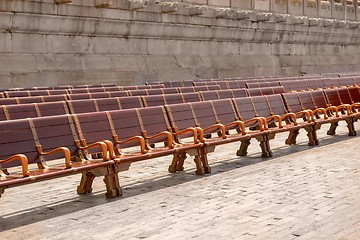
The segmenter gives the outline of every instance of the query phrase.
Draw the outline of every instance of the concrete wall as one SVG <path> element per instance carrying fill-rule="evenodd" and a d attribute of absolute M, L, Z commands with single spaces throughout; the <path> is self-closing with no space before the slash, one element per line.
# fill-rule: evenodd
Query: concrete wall
<path fill-rule="evenodd" d="M 0 88 L 72 84 L 115 83 L 122 85 L 131 84 L 142 84 L 147 81 L 158 81 L 262 75 L 297 75 L 305 73 L 356 71 L 360 68 L 359 42 L 360 24 L 355 21 L 312 17 L 234 9 L 192 5 L 167 1 L 162 3 L 134 1 L 122 1 L 75 0 L 66 4 L 54 4 L 53 0 L 0 0 Z M 213 0 L 212 4 L 223 2 Z M 103 8 L 94 7 L 97 4 Z"/>

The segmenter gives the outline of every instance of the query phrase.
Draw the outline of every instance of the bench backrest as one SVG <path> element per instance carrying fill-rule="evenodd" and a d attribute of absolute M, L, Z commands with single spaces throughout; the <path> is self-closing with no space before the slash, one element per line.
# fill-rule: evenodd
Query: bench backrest
<path fill-rule="evenodd" d="M 98 110 L 99 111 L 106 111 L 117 110 L 121 109 L 121 98 L 103 98 L 99 99 L 95 99 Z"/>
<path fill-rule="evenodd" d="M 244 122 L 253 118 L 256 117 L 256 113 L 252 102 L 251 99 L 251 97 L 244 97 L 242 98 L 234 98 L 232 99 L 234 104 L 234 106 L 239 118 L 239 120 L 244 121 Z"/>
<path fill-rule="evenodd" d="M 312 96 L 310 92 L 311 91 L 306 91 L 302 92 L 297 92 L 297 95 L 300 101 L 301 106 L 303 110 L 312 110 L 316 109 L 316 106 L 313 99 L 312 100 Z"/>
<path fill-rule="evenodd" d="M 107 116 L 113 133 L 112 135 L 114 136 L 116 135 L 120 141 L 126 140 L 134 136 L 142 136 L 142 130 L 140 122 L 138 116 L 137 109 L 126 109 L 122 110 L 111 111 L 107 112 Z M 130 141 L 130 142 L 122 144 L 116 144 L 121 148 L 125 148 L 129 147 L 138 146 L 138 142 L 134 141 Z"/>
<path fill-rule="evenodd" d="M 295 92 L 292 92 L 288 93 L 283 93 L 282 95 L 287 108 L 288 112 L 292 112 L 294 113 L 299 112 L 303 110 L 300 100 L 297 93 Z"/>
<path fill-rule="evenodd" d="M 271 115 L 278 115 L 282 116 L 283 114 L 287 113 L 287 110 L 286 105 L 281 94 L 275 94 L 271 95 L 266 95 L 265 97 L 269 106 Z"/>
<path fill-rule="evenodd" d="M 149 107 L 145 108 L 137 109 L 140 120 L 143 135 L 148 136 L 154 136 L 154 135 L 164 131 L 172 132 L 171 126 L 167 116 L 167 114 L 164 106 L 157 106 L 155 107 Z M 166 142 L 166 139 L 167 140 L 165 136 L 161 136 L 161 137 L 154 138 L 152 139 L 148 139 L 147 142 L 151 144 L 155 143 Z"/>
<path fill-rule="evenodd" d="M 336 88 L 332 89 L 325 89 L 324 92 L 325 95 L 328 103 L 334 106 L 338 106 L 342 105 L 342 103 L 340 97 Z"/>
<path fill-rule="evenodd" d="M 218 123 L 219 121 L 216 116 L 216 114 L 213 109 L 210 101 L 205 101 L 201 102 L 196 102 L 190 103 L 190 107 L 194 115 L 197 124 L 195 125 L 204 129 Z"/>
<path fill-rule="evenodd" d="M 310 91 L 312 98 L 314 102 L 315 107 L 318 108 L 324 108 L 328 107 L 328 105 L 325 94 L 324 93 L 322 90 L 313 90 L 315 91 Z"/>
<path fill-rule="evenodd" d="M 228 98 L 227 99 L 223 99 L 210 101 L 210 102 L 218 120 L 221 124 L 226 125 L 235 121 L 239 120 L 239 118 L 234 107 L 232 99 Z M 236 126 L 232 127 L 236 129 Z"/>
<path fill-rule="evenodd" d="M 10 157 L 16 154 L 24 154 L 28 159 L 29 163 L 34 163 L 37 159 L 37 151 L 35 147 L 35 143 L 33 138 L 33 134 L 27 119 L 20 119 L 22 120 L 4 121 L 0 121 L 0 136 L 1 134 L 0 143 L 0 159 L 5 159 Z M 21 166 L 21 163 L 18 161 L 14 161 L 2 164 L 0 167 L 5 168 L 16 166 Z"/>
<path fill-rule="evenodd" d="M 179 104 L 165 105 L 166 110 L 172 127 L 174 133 L 181 131 L 190 127 L 195 127 L 197 126 L 197 122 L 191 107 L 190 103 L 186 103 L 184 104 Z M 188 135 L 183 135 L 186 136 L 191 136 L 191 134 L 186 134 Z"/>

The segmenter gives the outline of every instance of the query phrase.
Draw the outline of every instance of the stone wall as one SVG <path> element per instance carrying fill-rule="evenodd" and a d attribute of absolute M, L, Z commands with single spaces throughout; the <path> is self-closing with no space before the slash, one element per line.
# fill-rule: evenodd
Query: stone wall
<path fill-rule="evenodd" d="M 175 3 L 170 1 L 158 3 L 154 1 L 149 2 L 117 0 L 108 1 L 88 0 L 75 0 L 66 4 L 55 4 L 53 0 L 0 0 L 0 88 L 72 84 L 71 85 L 115 82 L 120 85 L 135 84 L 142 84 L 147 81 L 160 81 L 243 76 L 276 75 L 294 75 L 324 72 L 357 71 L 360 66 L 359 43 L 360 24 L 355 21 L 284 14 L 234 8 L 222 8 L 210 6 L 202 6 L 186 3 Z"/>

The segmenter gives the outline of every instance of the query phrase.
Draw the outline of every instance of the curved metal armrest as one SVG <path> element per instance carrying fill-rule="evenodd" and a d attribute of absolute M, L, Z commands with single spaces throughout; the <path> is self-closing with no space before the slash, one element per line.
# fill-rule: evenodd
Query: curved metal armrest
<path fill-rule="evenodd" d="M 347 115 L 350 115 L 351 113 L 351 105 L 349 104 L 343 104 L 339 106 L 336 107 L 339 109 L 346 109 Z"/>
<path fill-rule="evenodd" d="M 288 118 L 292 118 L 293 122 L 293 123 L 295 126 L 299 123 L 297 123 L 297 119 L 296 114 L 292 113 L 287 113 L 281 116 L 282 117 L 282 121 Z"/>
<path fill-rule="evenodd" d="M 133 141 L 138 141 L 140 145 L 140 150 L 142 154 L 144 154 L 148 152 L 148 151 L 145 146 L 145 139 L 141 136 L 134 136 L 127 139 L 123 141 L 121 141 L 119 140 L 117 134 L 116 136 L 115 134 L 114 139 L 117 144 L 123 144 Z"/>
<path fill-rule="evenodd" d="M 282 125 L 282 120 L 281 116 L 277 115 L 272 115 L 272 116 L 265 118 L 268 123 L 269 120 L 276 119 L 279 125 L 278 127 L 280 128 L 284 127 Z"/>
<path fill-rule="evenodd" d="M 65 167 L 67 168 L 71 168 L 72 166 L 70 162 L 71 156 L 70 150 L 68 148 L 64 147 L 59 147 L 48 152 L 43 152 L 42 146 L 40 145 L 36 145 L 37 150 L 39 155 L 44 155 L 44 156 L 53 154 L 58 152 L 62 152 L 64 154 L 65 162 Z"/>
<path fill-rule="evenodd" d="M 173 135 L 168 131 L 165 131 L 158 133 L 152 136 L 146 136 L 148 135 L 143 136 L 147 139 L 152 139 L 157 138 L 161 136 L 164 136 L 165 135 L 167 139 L 167 145 L 169 149 L 172 149 L 174 147 L 173 140 Z"/>
<path fill-rule="evenodd" d="M 221 136 L 224 140 L 226 137 L 226 132 L 225 127 L 223 124 L 217 123 L 219 124 L 215 124 L 207 128 L 201 130 L 206 131 L 213 129 L 217 129 L 221 131 Z"/>
<path fill-rule="evenodd" d="M 237 120 L 239 121 L 235 121 L 230 123 L 226 125 L 225 124 L 225 129 L 226 129 L 231 126 L 236 125 L 238 126 L 241 131 L 243 135 L 246 135 L 245 125 L 244 122 Z"/>
<path fill-rule="evenodd" d="M 312 117 L 313 115 L 311 110 L 304 110 L 294 113 L 297 115 L 301 115 L 299 114 L 304 115 L 305 113 L 308 123 L 311 123 L 313 118 Z"/>
<path fill-rule="evenodd" d="M 253 122 L 258 122 L 260 131 L 264 131 L 265 130 L 264 128 L 264 124 L 267 124 L 266 122 L 264 123 L 263 120 L 264 122 L 264 118 L 258 117 L 256 117 L 245 121 L 243 121 L 244 123 L 245 124 Z"/>
<path fill-rule="evenodd" d="M 205 142 L 204 136 L 204 132 L 202 128 L 200 127 L 195 127 L 196 131 L 197 131 L 198 137 L 201 143 L 202 141 L 202 143 Z"/>
<path fill-rule="evenodd" d="M 107 155 L 107 144 L 102 141 L 98 142 L 96 142 L 86 146 L 80 147 L 78 148 L 81 150 L 86 150 L 92 148 L 100 148 L 102 153 L 103 159 L 105 161 L 109 160 L 109 157 Z"/>
<path fill-rule="evenodd" d="M 312 109 L 313 115 L 319 113 L 317 112 L 321 112 L 323 115 L 325 120 L 326 119 L 328 118 L 326 109 L 324 108 L 317 108 L 313 110 Z"/>
<path fill-rule="evenodd" d="M 14 161 L 15 160 L 19 160 L 21 162 L 22 168 L 22 173 L 23 177 L 25 177 L 30 176 L 30 172 L 28 170 L 28 161 L 27 157 L 23 154 L 17 154 L 3 160 L 0 160 L 0 164 L 2 164 Z"/>
<path fill-rule="evenodd" d="M 102 143 L 103 141 L 106 145 L 107 149 L 109 153 L 109 157 L 110 159 L 114 159 L 115 158 L 114 147 L 112 142 L 108 140 L 103 140 Z"/>
<path fill-rule="evenodd" d="M 199 142 L 198 139 L 198 133 L 197 128 L 196 128 L 191 127 L 184 129 L 175 133 L 172 134 L 175 135 L 181 135 L 186 134 L 191 132 L 193 134 L 194 142 L 194 143 L 198 143 Z"/>
<path fill-rule="evenodd" d="M 338 110 L 339 109 L 335 106 L 330 106 L 326 108 L 326 111 L 335 111 L 336 118 L 337 117 L 339 117 Z"/>

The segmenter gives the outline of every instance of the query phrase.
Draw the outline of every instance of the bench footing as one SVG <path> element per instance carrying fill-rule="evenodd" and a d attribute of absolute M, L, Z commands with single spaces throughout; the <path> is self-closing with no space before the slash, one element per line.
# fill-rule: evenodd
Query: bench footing
<path fill-rule="evenodd" d="M 250 144 L 250 139 L 245 139 L 247 140 L 241 140 L 241 142 L 239 150 L 237 150 L 236 155 L 239 156 L 246 156 L 248 152 L 247 151 L 248 147 Z"/>
<path fill-rule="evenodd" d="M 296 139 L 299 134 L 299 129 L 294 129 L 296 130 L 291 130 L 289 133 L 289 135 L 285 142 L 285 144 L 290 145 L 292 145 L 296 144 Z"/>
<path fill-rule="evenodd" d="M 350 118 L 345 120 L 346 121 L 348 130 L 349 130 L 349 134 L 347 135 L 352 136 L 356 136 L 356 131 L 354 126 L 354 122 L 355 122 L 354 118 Z"/>
<path fill-rule="evenodd" d="M 338 126 L 338 122 L 332 122 L 330 125 L 328 132 L 327 130 L 327 135 L 330 135 L 331 136 L 336 134 L 336 129 Z"/>
<path fill-rule="evenodd" d="M 94 173 L 87 171 L 85 172 L 83 172 L 82 175 L 79 186 L 78 185 L 77 190 L 78 194 L 84 194 L 91 193 L 92 191 L 92 186 L 93 180 L 94 180 L 96 176 Z"/>
<path fill-rule="evenodd" d="M 116 172 L 113 173 L 108 175 L 105 175 L 104 180 L 104 181 L 106 185 L 106 190 L 107 190 L 106 194 L 105 194 L 107 198 L 111 198 L 118 197 L 123 195 L 122 189 L 120 186 L 119 180 L 118 176 Z"/>
<path fill-rule="evenodd" d="M 0 199 L 5 190 L 5 188 L 0 188 Z"/>
<path fill-rule="evenodd" d="M 173 159 L 171 164 L 168 168 L 168 171 L 171 173 L 175 173 L 177 171 L 183 171 L 184 169 L 183 165 L 186 158 L 186 152 L 181 152 L 173 154 Z"/>
<path fill-rule="evenodd" d="M 308 146 L 312 146 L 319 145 L 319 139 L 318 141 L 316 130 L 318 129 L 316 125 L 312 126 L 309 126 L 305 127 L 305 129 L 307 132 L 308 140 L 309 138 Z"/>

